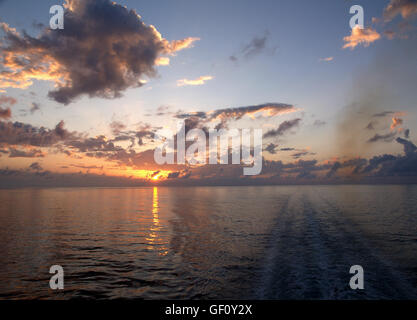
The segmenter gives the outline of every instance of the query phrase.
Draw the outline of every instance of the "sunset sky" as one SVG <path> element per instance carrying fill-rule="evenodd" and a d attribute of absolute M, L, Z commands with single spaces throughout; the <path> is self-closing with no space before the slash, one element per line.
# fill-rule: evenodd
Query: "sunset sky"
<path fill-rule="evenodd" d="M 146 1 L 68 0 L 63 3 L 55 1 L 23 1 L 0 0 L 0 187 L 43 185 L 129 185 L 144 179 L 154 183 L 214 183 L 249 184 L 259 181 L 269 183 L 298 183 L 360 181 L 390 182 L 394 181 L 415 181 L 417 176 L 417 156 L 414 133 L 417 122 L 417 2 L 413 0 L 359 1 L 298 1 L 254 0 L 210 1 L 170 0 Z M 264 166 L 260 176 L 243 178 L 241 166 L 158 166 L 153 159 L 153 134 L 160 128 L 175 128 L 179 119 L 185 120 L 189 128 L 213 128 L 219 124 L 225 128 L 263 128 Z M 65 5 L 64 30 L 49 29 L 49 8 L 56 4 Z M 362 5 L 365 17 L 365 29 L 351 29 L 349 8 L 355 4 Z"/>

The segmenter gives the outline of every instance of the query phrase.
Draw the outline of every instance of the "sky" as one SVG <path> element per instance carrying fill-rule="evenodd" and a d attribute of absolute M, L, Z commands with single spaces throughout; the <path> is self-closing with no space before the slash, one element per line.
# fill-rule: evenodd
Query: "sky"
<path fill-rule="evenodd" d="M 63 1 L 19 1 L 1 0 L 0 5 L 0 187 L 48 185 L 132 185 L 144 183 L 177 184 L 209 184 L 397 182 L 415 182 L 417 174 L 417 158 L 413 132 L 416 122 L 417 84 L 417 0 L 357 1 L 340 0 L 316 1 L 249 1 L 245 0 L 217 1 L 168 0 L 148 1 L 67 0 Z M 241 165 L 159 165 L 152 159 L 156 145 L 154 134 L 162 128 L 175 128 L 179 119 L 185 120 L 187 128 L 263 129 L 263 170 L 259 176 L 243 177 Z M 51 30 L 49 8 L 57 4 L 65 6 L 64 29 Z M 360 4 L 364 11 L 364 29 L 350 27 L 350 6 Z"/>

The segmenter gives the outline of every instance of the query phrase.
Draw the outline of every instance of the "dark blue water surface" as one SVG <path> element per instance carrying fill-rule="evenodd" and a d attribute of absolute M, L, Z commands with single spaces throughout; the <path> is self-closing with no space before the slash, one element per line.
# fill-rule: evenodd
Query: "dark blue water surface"
<path fill-rule="evenodd" d="M 267 186 L 263 187 L 127 188 L 106 189 L 94 188 L 0 190 L 0 299 L 142 298 L 149 299 L 417 299 L 417 186 L 390 185 L 386 186 Z M 60 264 L 64 269 L 65 288 L 62 292 L 49 289 L 49 267 Z M 351 265 L 360 265 L 364 268 L 365 289 L 352 291 L 349 285 Z"/>

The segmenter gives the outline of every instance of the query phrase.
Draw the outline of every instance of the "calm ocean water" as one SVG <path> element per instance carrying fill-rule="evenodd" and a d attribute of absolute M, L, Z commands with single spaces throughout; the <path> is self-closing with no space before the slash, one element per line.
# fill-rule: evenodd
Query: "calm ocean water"
<path fill-rule="evenodd" d="M 286 186 L 170 188 L 166 187 L 113 189 L 88 188 L 0 190 L 0 299 L 142 298 L 147 299 L 411 299 L 417 298 L 417 186 Z M 49 289 L 49 267 L 56 264 L 61 265 L 65 273 L 65 290 L 57 292 Z M 349 288 L 349 270 L 351 265 L 361 265 L 365 272 L 365 290 L 355 291 Z"/>

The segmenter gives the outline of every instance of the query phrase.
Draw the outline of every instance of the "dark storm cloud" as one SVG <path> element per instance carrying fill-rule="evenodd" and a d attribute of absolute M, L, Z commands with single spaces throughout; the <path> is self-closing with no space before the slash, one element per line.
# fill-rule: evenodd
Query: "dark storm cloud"
<path fill-rule="evenodd" d="M 372 171 L 376 169 L 382 164 L 385 162 L 391 162 L 396 160 L 397 159 L 395 156 L 386 154 L 384 155 L 376 156 L 372 158 L 369 160 L 369 164 L 364 168 L 363 172 L 366 173 Z"/>
<path fill-rule="evenodd" d="M 389 160 L 383 162 L 379 170 L 374 175 L 385 177 L 395 176 L 408 177 L 417 177 L 417 147 L 410 141 L 399 138 L 395 141 L 403 145 L 404 149 L 405 156 L 398 156 L 393 159 Z M 370 162 L 373 160 L 371 158 Z M 387 156 L 385 157 L 392 158 Z"/>
<path fill-rule="evenodd" d="M 0 86 L 6 87 L 25 88 L 32 84 L 32 79 L 42 79 L 56 82 L 56 88 L 48 93 L 49 97 L 60 103 L 68 104 L 84 94 L 90 97 L 115 98 L 120 97 L 123 91 L 132 87 L 139 87 L 143 85 L 141 78 L 145 76 L 152 77 L 156 75 L 155 66 L 160 55 L 173 53 L 191 46 L 197 38 L 191 38 L 170 42 L 162 38 L 158 31 L 151 25 L 146 25 L 136 12 L 109 0 L 66 0 L 65 25 L 64 30 L 51 30 L 46 27 L 38 37 L 33 37 L 25 33 L 21 35 L 4 23 L 1 26 L 6 34 L 4 44 L 1 48 L 4 56 L 3 66 L 6 70 L 0 74 Z"/>
<path fill-rule="evenodd" d="M 297 127 L 302 119 L 298 118 L 297 119 L 289 120 L 290 121 L 285 121 L 279 125 L 280 126 L 276 129 L 271 130 L 267 132 L 263 135 L 264 138 L 275 137 L 281 136 L 293 128 Z"/>
<path fill-rule="evenodd" d="M 417 175 L 417 148 L 411 141 L 403 139 L 399 137 L 395 141 L 403 146 L 405 156 L 396 156 L 385 154 L 380 156 L 376 156 L 370 159 L 367 167 L 362 172 L 370 172 L 376 170 L 373 175 L 380 176 L 396 176 Z"/>
<path fill-rule="evenodd" d="M 414 154 L 417 149 L 417 147 L 410 141 L 403 139 L 399 137 L 395 140 L 399 143 L 403 145 L 404 149 L 404 151 L 407 157 L 408 156 Z"/>
<path fill-rule="evenodd" d="M 67 131 L 64 127 L 64 121 L 60 121 L 53 130 L 42 127 L 38 128 L 31 125 L 18 122 L 0 122 L 0 143 L 4 143 L 10 145 L 28 145 L 42 147 L 48 147 L 62 141 L 80 137 L 76 133 Z"/>

